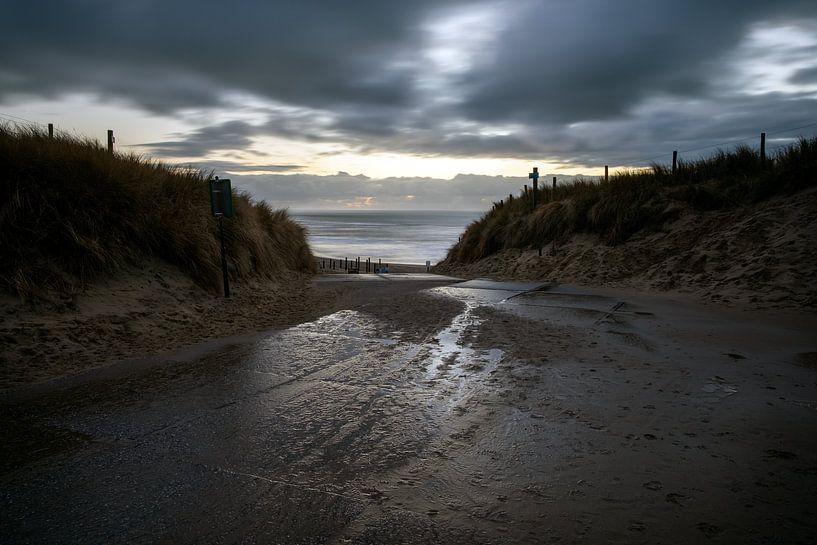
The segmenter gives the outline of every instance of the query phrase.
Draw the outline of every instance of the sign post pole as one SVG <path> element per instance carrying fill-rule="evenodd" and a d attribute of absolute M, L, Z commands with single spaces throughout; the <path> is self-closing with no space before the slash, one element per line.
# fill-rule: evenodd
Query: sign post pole
<path fill-rule="evenodd" d="M 529 174 L 528 178 L 533 180 L 533 191 L 532 206 L 535 210 L 536 206 L 536 196 L 538 189 L 538 180 L 539 176 L 538 167 L 533 167 L 533 171 Z"/>
<path fill-rule="evenodd" d="M 223 277 L 223 286 L 225 298 L 230 298 L 230 293 L 229 280 L 227 267 L 225 243 L 223 221 L 223 215 L 219 215 L 220 240 L 221 256 L 221 262 Z"/>
<path fill-rule="evenodd" d="M 223 217 L 233 217 L 233 212 L 231 184 L 229 179 L 219 179 L 217 176 L 213 179 L 209 180 L 211 203 L 211 211 L 214 217 L 217 217 L 219 221 L 220 245 L 221 263 L 223 278 L 223 286 L 225 298 L 230 298 L 230 293 L 229 280 L 226 255 L 226 250 Z"/>

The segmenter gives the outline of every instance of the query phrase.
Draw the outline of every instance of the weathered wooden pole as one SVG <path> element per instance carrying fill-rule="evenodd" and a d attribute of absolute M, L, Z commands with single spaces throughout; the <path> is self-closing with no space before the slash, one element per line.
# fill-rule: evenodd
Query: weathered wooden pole
<path fill-rule="evenodd" d="M 53 139 L 54 129 L 53 123 L 48 123 L 48 130 L 49 138 L 52 139 Z"/>
<path fill-rule="evenodd" d="M 225 298 L 229 298 L 230 294 L 229 279 L 227 266 L 223 219 L 224 215 L 220 215 L 219 218 L 220 244 L 221 261 L 223 277 L 223 289 Z"/>
<path fill-rule="evenodd" d="M 552 179 L 552 186 L 553 198 L 555 201 L 555 193 L 557 177 L 554 176 Z"/>
<path fill-rule="evenodd" d="M 676 172 L 677 168 L 677 157 L 678 153 L 677 150 L 673 150 L 672 167 L 672 172 L 673 176 Z"/>
<path fill-rule="evenodd" d="M 107 133 L 107 148 L 109 153 L 113 153 L 113 148 L 115 140 L 113 134 L 113 130 L 108 130 Z"/>
<path fill-rule="evenodd" d="M 761 166 L 765 167 L 766 159 L 766 152 L 765 148 L 766 140 L 766 133 L 761 131 L 760 140 L 760 154 Z"/>
<path fill-rule="evenodd" d="M 533 200 L 532 204 L 534 209 L 535 209 L 537 205 L 537 201 L 538 181 L 534 180 L 533 185 Z"/>
<path fill-rule="evenodd" d="M 538 177 L 539 179 L 538 167 L 533 167 L 533 171 L 529 175 L 529 179 L 533 179 L 533 200 L 532 205 L 535 210 L 537 204 L 536 200 L 538 188 Z"/>
<path fill-rule="evenodd" d="M 605 172 L 604 176 L 605 178 L 605 182 L 609 181 L 609 166 L 607 165 L 605 165 Z"/>

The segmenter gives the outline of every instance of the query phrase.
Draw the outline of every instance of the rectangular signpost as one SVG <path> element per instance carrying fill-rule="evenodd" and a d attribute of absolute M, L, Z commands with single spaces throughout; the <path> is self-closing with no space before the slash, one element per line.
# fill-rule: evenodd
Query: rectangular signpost
<path fill-rule="evenodd" d="M 223 278 L 224 296 L 230 298 L 230 292 L 226 257 L 224 233 L 223 222 L 223 217 L 233 217 L 233 211 L 231 187 L 231 181 L 228 179 L 222 179 L 216 178 L 209 180 L 209 184 L 211 204 L 211 211 L 214 217 L 218 217 L 220 236 L 221 260 Z"/>

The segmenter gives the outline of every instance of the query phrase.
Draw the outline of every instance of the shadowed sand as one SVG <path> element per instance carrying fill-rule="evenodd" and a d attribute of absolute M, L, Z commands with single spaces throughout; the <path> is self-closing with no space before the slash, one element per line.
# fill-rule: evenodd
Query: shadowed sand
<path fill-rule="evenodd" d="M 165 352 L 136 367 L 126 360 L 71 382 L 58 382 L 5 399 L 2 435 L 4 534 L 46 543 L 95 542 L 114 534 L 124 541 L 214 542 L 227 535 L 235 542 L 372 543 L 809 543 L 814 534 L 817 508 L 812 492 L 817 484 L 815 316 L 803 312 L 702 306 L 686 297 L 649 295 L 620 289 L 595 290 L 557 285 L 391 281 L 377 277 L 343 282 L 326 277 L 301 285 L 301 299 L 314 302 L 309 311 L 271 302 L 266 310 L 301 324 Z M 241 320 L 214 305 L 226 324 Z M 259 290 L 233 302 L 258 300 Z M 104 512 L 104 517 L 86 521 L 88 512 Z M 263 324 L 260 314 L 242 324 Z M 296 312 L 321 314 L 300 319 Z"/>

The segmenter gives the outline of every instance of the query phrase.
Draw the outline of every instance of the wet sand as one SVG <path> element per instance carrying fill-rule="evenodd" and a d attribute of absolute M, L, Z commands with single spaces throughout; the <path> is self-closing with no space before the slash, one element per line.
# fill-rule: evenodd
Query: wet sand
<path fill-rule="evenodd" d="M 98 281 L 72 299 L 43 303 L 33 307 L 9 296 L 0 297 L 0 391 L 107 366 L 117 361 L 165 353 L 193 343 L 288 326 L 311 320 L 354 304 L 351 299 L 366 291 L 361 288 L 325 285 L 317 289 L 308 275 L 292 273 L 270 280 L 232 282 L 230 299 L 204 290 L 175 268 L 158 261 L 151 261 L 138 268 L 122 272 L 116 278 Z M 397 266 L 396 271 L 415 272 L 419 266 Z"/>
<path fill-rule="evenodd" d="M 0 391 L 108 366 L 118 361 L 165 353 L 193 343 L 284 327 L 304 322 L 355 304 L 354 298 L 366 297 L 364 286 L 322 285 L 316 288 L 310 275 L 290 273 L 269 280 L 231 281 L 231 298 L 204 290 L 176 268 L 159 261 L 149 261 L 140 266 L 121 272 L 116 278 L 99 280 L 75 297 L 32 306 L 9 296 L 0 296 Z M 392 274 L 421 274 L 427 272 L 424 265 L 394 264 L 389 266 Z M 336 281 L 348 273 L 339 269 L 319 270 L 318 277 L 332 276 Z M 372 272 L 354 275 L 356 280 L 385 280 Z M 435 278 L 425 277 L 425 283 Z M 440 282 L 450 281 L 440 276 Z"/>
<path fill-rule="evenodd" d="M 403 279 L 340 282 L 317 278 L 314 290 L 343 290 L 337 309 L 300 325 L 168 353 L 135 370 L 50 385 L 30 395 L 6 396 L 3 405 L 3 466 L 0 508 L 4 513 L 4 534 L 19 542 L 518 543 L 810 543 L 817 528 L 817 437 L 817 348 L 815 315 L 793 311 L 704 307 L 692 301 L 629 291 L 483 284 L 421 283 Z"/>

